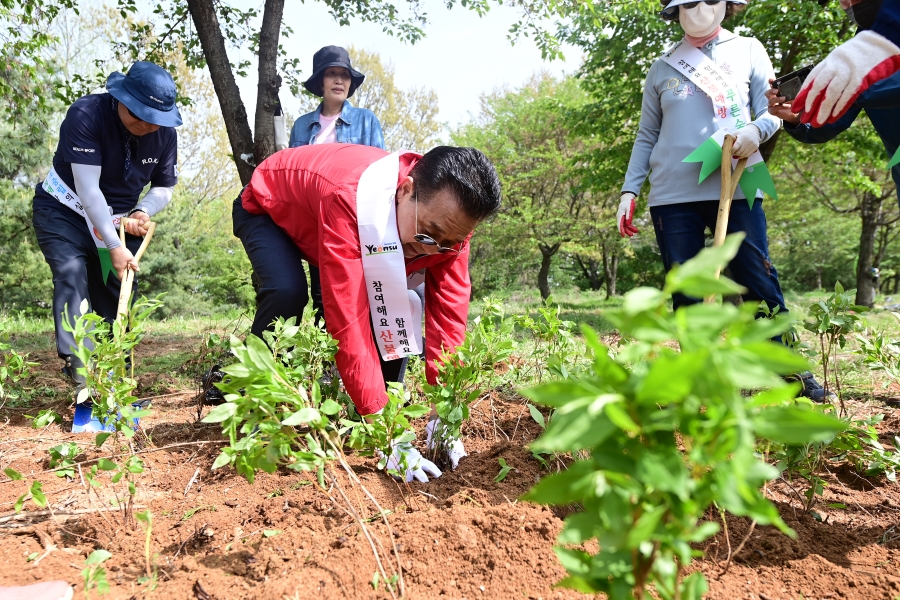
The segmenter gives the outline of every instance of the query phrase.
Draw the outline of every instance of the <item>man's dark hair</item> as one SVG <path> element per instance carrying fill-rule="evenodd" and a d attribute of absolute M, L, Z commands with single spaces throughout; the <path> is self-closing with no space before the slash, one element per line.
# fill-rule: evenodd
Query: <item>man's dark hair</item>
<path fill-rule="evenodd" d="M 501 185 L 495 168 L 483 153 L 474 148 L 462 147 L 438 146 L 426 153 L 410 172 L 422 202 L 427 203 L 435 193 L 448 189 L 456 195 L 460 206 L 468 217 L 478 221 L 485 219 L 498 211 L 501 203 Z"/>

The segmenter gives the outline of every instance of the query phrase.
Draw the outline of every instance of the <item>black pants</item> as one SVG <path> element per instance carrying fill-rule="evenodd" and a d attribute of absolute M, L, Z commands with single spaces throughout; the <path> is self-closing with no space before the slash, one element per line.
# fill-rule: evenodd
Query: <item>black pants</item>
<path fill-rule="evenodd" d="M 63 357 L 74 354 L 75 341 L 73 335 L 62 327 L 65 318 L 74 323 L 75 318 L 80 315 L 80 304 L 84 299 L 88 299 L 88 311 L 93 311 L 111 323 L 116 317 L 120 287 L 120 282 L 115 272 L 111 272 L 104 284 L 98 250 L 88 229 L 84 218 L 66 207 L 61 211 L 48 208 L 38 208 L 33 211 L 33 224 L 39 246 L 53 274 L 53 309 L 58 356 Z M 135 253 L 143 240 L 139 237 L 126 235 L 126 248 Z M 132 299 L 137 297 L 138 280 L 135 276 Z"/>
<path fill-rule="evenodd" d="M 261 338 L 264 330 L 271 329 L 271 324 L 279 317 L 288 318 L 293 316 L 299 321 L 309 298 L 302 254 L 291 238 L 266 214 L 254 215 L 244 209 L 239 195 L 233 206 L 233 219 L 234 235 L 241 240 L 260 284 L 257 293 L 257 310 L 251 328 L 251 333 Z M 386 382 L 403 382 L 408 359 L 404 358 L 387 362 L 379 357 L 382 374 Z"/>

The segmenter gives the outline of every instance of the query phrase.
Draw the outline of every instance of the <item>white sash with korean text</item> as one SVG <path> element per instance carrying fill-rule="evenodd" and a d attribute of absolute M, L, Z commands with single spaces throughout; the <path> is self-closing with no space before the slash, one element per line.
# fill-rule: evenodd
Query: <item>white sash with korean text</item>
<path fill-rule="evenodd" d="M 739 89 L 730 76 L 721 71 L 713 60 L 705 55 L 701 50 L 682 40 L 662 56 L 663 60 L 682 74 L 709 96 L 712 101 L 719 131 L 713 136 L 721 147 L 726 131 L 734 132 L 745 127 L 751 122 L 749 110 Z M 747 167 L 764 161 L 758 150 L 748 159 Z M 733 163 L 738 162 L 733 158 Z"/>
<path fill-rule="evenodd" d="M 397 226 L 395 197 L 398 180 L 400 151 L 375 161 L 362 173 L 357 190 L 357 215 L 363 267 L 372 324 L 380 354 L 385 361 L 400 359 L 405 356 L 419 354 L 422 346 L 422 308 L 420 298 L 410 289 L 416 281 L 407 279 L 405 260 Z"/>
<path fill-rule="evenodd" d="M 54 197 L 61 203 L 80 215 L 85 219 L 95 245 L 99 249 L 106 249 L 107 247 L 98 231 L 91 221 L 87 213 L 84 209 L 77 194 L 72 190 L 68 186 L 56 172 L 52 167 L 42 185 L 45 191 Z M 115 228 L 118 229 L 122 215 L 111 215 Z"/>

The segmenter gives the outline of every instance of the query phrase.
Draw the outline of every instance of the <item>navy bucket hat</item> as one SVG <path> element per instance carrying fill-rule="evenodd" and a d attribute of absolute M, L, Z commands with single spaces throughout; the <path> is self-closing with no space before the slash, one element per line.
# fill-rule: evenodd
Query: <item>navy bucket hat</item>
<path fill-rule="evenodd" d="M 348 99 L 363 82 L 366 76 L 352 68 L 347 50 L 338 46 L 325 46 L 315 53 L 313 59 L 313 74 L 303 85 L 309 91 L 319 97 L 323 97 L 324 93 L 323 84 L 324 71 L 329 67 L 344 67 L 351 73 L 351 82 L 348 92 Z"/>
<path fill-rule="evenodd" d="M 175 103 L 176 97 L 176 87 L 173 79 L 168 72 L 154 63 L 143 61 L 136 61 L 126 75 L 116 72 L 109 75 L 106 85 L 107 91 L 140 119 L 148 123 L 164 127 L 177 127 L 182 125 L 182 120 Z"/>

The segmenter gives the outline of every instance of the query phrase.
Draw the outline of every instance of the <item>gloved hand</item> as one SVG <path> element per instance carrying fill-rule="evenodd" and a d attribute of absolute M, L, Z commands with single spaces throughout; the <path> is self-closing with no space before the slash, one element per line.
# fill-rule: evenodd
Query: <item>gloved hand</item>
<path fill-rule="evenodd" d="M 748 158 L 759 149 L 761 138 L 760 130 L 754 124 L 750 124 L 745 127 L 729 133 L 737 138 L 734 144 L 732 153 L 734 158 Z"/>
<path fill-rule="evenodd" d="M 617 226 L 622 237 L 631 237 L 640 231 L 632 224 L 635 208 L 636 195 L 630 192 L 623 192 L 617 212 L 616 217 Z"/>
<path fill-rule="evenodd" d="M 900 48 L 886 38 L 872 31 L 864 31 L 835 49 L 820 63 L 813 70 L 807 78 L 802 89 L 792 104 L 792 110 L 796 112 L 804 111 L 800 118 L 803 123 L 811 123 L 815 127 L 834 122 L 842 116 L 860 94 L 872 84 L 889 76 L 900 69 Z"/>
<path fill-rule="evenodd" d="M 460 459 L 468 455 L 461 440 L 451 438 L 446 440 L 448 449 L 448 456 L 452 469 L 455 470 L 458 466 Z M 429 450 L 434 450 L 440 436 L 436 434 L 436 430 L 442 426 L 439 418 L 433 418 L 427 423 L 426 428 L 427 437 L 426 441 L 426 445 Z"/>
<path fill-rule="evenodd" d="M 408 442 L 394 444 L 392 453 L 387 462 L 386 466 L 387 470 L 397 473 L 402 472 L 404 461 L 406 465 L 404 478 L 407 483 L 414 479 L 420 482 L 429 482 L 429 475 L 433 478 L 440 477 L 442 473 L 433 462 L 426 459 Z M 375 451 L 381 459 L 384 455 L 379 451 Z"/>

